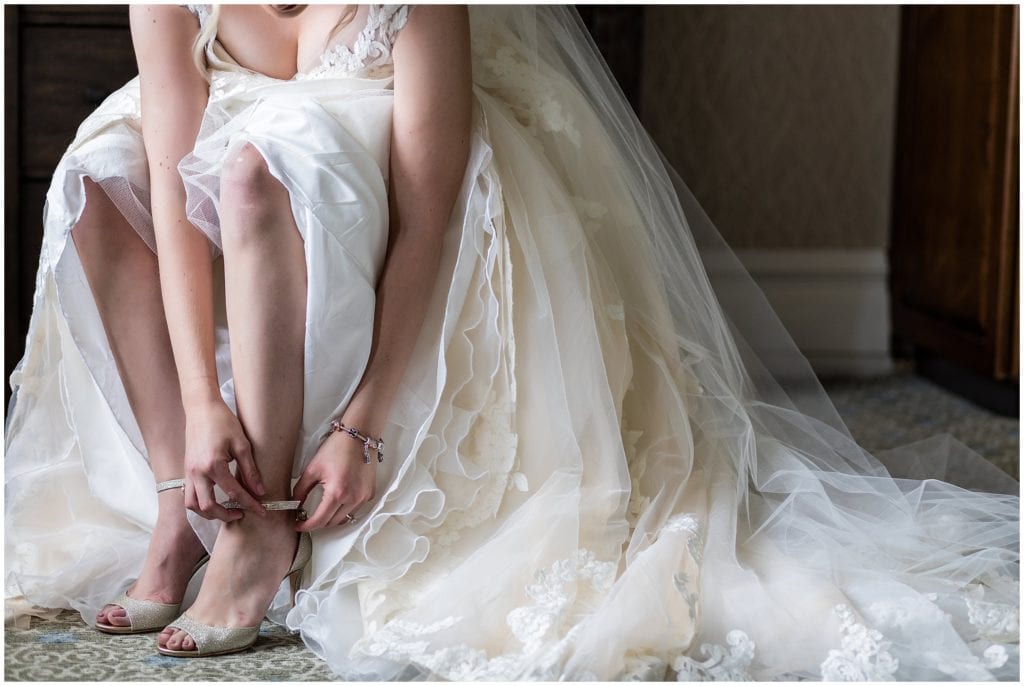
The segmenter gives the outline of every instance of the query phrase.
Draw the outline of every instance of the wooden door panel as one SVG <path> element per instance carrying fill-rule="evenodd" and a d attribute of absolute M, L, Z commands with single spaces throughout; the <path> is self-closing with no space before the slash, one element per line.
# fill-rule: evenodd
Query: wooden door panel
<path fill-rule="evenodd" d="M 903 8 L 891 259 L 894 332 L 899 339 L 995 379 L 1014 377 L 1016 298 L 1018 124 L 1016 107 L 1018 74 L 1017 6 L 919 6 Z"/>

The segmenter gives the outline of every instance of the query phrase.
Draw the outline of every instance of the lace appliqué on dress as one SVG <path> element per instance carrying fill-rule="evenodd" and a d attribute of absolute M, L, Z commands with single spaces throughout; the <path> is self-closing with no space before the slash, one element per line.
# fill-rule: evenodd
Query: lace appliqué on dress
<path fill-rule="evenodd" d="M 462 621 L 462 617 L 451 617 L 426 625 L 398 619 L 390 621 L 355 644 L 351 652 L 403 662 L 409 661 L 429 670 L 434 675 L 451 680 L 477 680 L 558 679 L 565 655 L 581 625 L 566 626 L 572 619 L 585 610 L 610 589 L 615 579 L 616 563 L 598 560 L 592 551 L 581 549 L 569 558 L 559 560 L 534 574 L 536 583 L 526 586 L 525 595 L 532 601 L 507 613 L 506 621 L 512 633 L 524 645 L 521 652 L 489 657 L 486 652 L 463 643 L 452 646 L 431 646 L 430 637 Z M 580 674 L 578 678 L 588 678 L 594 675 Z"/>
<path fill-rule="evenodd" d="M 525 593 L 534 603 L 512 610 L 507 617 L 507 622 L 514 635 L 524 646 L 524 652 L 531 653 L 542 649 L 545 642 L 563 632 L 565 628 L 561 625 L 574 605 L 593 605 L 587 591 L 592 590 L 599 596 L 607 592 L 613 584 L 616 572 L 616 564 L 598 560 L 593 552 L 584 549 L 577 551 L 573 558 L 560 560 L 547 569 L 536 572 L 535 576 L 537 583 L 528 587 Z M 585 581 L 589 587 L 580 584 Z"/>
<path fill-rule="evenodd" d="M 969 622 L 978 632 L 981 637 L 997 640 L 1004 640 L 1015 641 L 1019 640 L 1019 633 L 1020 621 L 1019 608 L 1009 606 L 1004 603 L 994 603 L 985 601 L 978 598 L 966 597 L 965 601 Z"/>
<path fill-rule="evenodd" d="M 889 651 L 891 644 L 880 632 L 858 622 L 852 609 L 845 605 L 837 605 L 834 610 L 840 619 L 841 647 L 837 650 L 830 650 L 827 658 L 821 665 L 822 679 L 828 681 L 890 681 L 900 665 Z"/>
<path fill-rule="evenodd" d="M 491 34 L 487 35 L 474 35 L 471 39 L 475 65 L 484 66 L 483 70 L 474 74 L 474 80 L 489 93 L 507 104 L 520 124 L 532 133 L 537 134 L 542 132 L 564 134 L 576 148 L 581 145 L 581 135 L 573 119 L 563 107 L 558 83 L 539 70 L 512 44 L 509 36 Z"/>
<path fill-rule="evenodd" d="M 427 625 L 400 619 L 390 620 L 378 629 L 371 626 L 368 634 L 353 646 L 352 655 L 361 654 L 402 662 L 411 662 L 439 677 L 454 680 L 557 680 L 566 678 L 564 662 L 584 625 L 579 619 L 590 615 L 608 596 L 616 581 L 618 570 L 617 562 L 599 559 L 593 551 L 581 548 L 571 555 L 534 572 L 534 582 L 525 587 L 524 596 L 530 601 L 507 612 L 506 623 L 523 650 L 490 657 L 485 651 L 463 643 L 452 645 L 432 645 L 432 637 L 462 621 L 461 617 L 449 617 Z M 729 634 L 735 641 L 730 650 L 704 645 L 709 661 L 701 664 L 689 658 L 630 649 L 624 657 L 624 668 L 620 678 L 634 680 L 663 674 L 668 662 L 675 658 L 678 665 L 709 679 L 735 678 L 742 674 L 753 658 L 753 644 L 742 631 Z M 682 513 L 670 518 L 662 529 L 662 533 L 684 533 L 687 553 L 696 561 L 703 557 L 704 526 L 694 514 Z M 698 588 L 689 574 L 679 571 L 673 579 L 687 602 L 692 620 L 699 619 Z M 593 674 L 573 672 L 572 679 L 597 680 Z"/>
<path fill-rule="evenodd" d="M 297 73 L 291 80 L 298 81 L 345 76 L 353 76 L 365 78 L 387 78 L 393 68 L 392 49 L 399 32 L 404 27 L 412 10 L 409 5 L 369 5 L 364 27 L 356 37 L 351 47 L 342 43 L 330 47 L 320 56 L 320 64 L 308 71 Z M 280 81 L 275 78 L 243 68 L 241 72 L 216 70 L 212 73 L 211 98 L 218 99 L 239 93 L 267 81 Z M 199 20 L 203 27 L 210 16 L 210 5 L 187 5 L 189 9 Z M 208 59 L 215 36 L 206 47 Z"/>
<path fill-rule="evenodd" d="M 296 74 L 296 80 L 302 80 L 322 78 L 342 73 L 348 75 L 358 74 L 372 78 L 385 75 L 392 65 L 392 48 L 399 32 L 408 20 L 411 9 L 410 5 L 371 5 L 368 10 L 365 27 L 359 34 L 351 47 L 340 43 L 328 49 L 321 57 L 321 64 L 307 72 Z"/>
<path fill-rule="evenodd" d="M 746 633 L 740 630 L 731 630 L 726 637 L 727 646 L 706 643 L 701 645 L 700 653 L 708 659 L 700 661 L 682 654 L 673 660 L 671 665 L 678 681 L 753 681 L 749 670 L 754 658 L 756 645 Z"/>

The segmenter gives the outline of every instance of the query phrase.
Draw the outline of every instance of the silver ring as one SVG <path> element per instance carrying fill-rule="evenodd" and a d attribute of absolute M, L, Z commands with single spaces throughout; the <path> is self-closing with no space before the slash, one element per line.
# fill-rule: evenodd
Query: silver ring
<path fill-rule="evenodd" d="M 354 523 L 358 521 L 358 519 L 352 516 L 351 517 L 351 513 L 346 515 L 346 520 L 351 523 Z"/>

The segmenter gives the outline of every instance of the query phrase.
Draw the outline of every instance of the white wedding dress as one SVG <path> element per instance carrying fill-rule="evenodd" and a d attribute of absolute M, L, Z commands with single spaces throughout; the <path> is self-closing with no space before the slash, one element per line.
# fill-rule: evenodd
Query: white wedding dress
<path fill-rule="evenodd" d="M 388 456 L 378 469 L 377 495 L 355 524 L 315 532 L 313 560 L 293 609 L 280 592 L 268 616 L 294 630 L 340 676 L 351 679 L 927 679 L 1017 679 L 1018 605 L 1018 498 L 1013 480 L 985 484 L 1011 494 L 984 493 L 928 478 L 960 454 L 981 463 L 963 447 L 941 438 L 884 456 L 891 472 L 855 444 L 814 382 L 787 396 L 779 383 L 810 376 L 755 290 L 740 299 L 711 287 L 699 251 L 715 234 L 682 185 L 675 185 L 568 8 L 471 8 L 475 106 L 470 157 L 424 325 L 384 433 Z M 157 513 L 154 479 L 69 232 L 84 208 L 83 178 L 93 178 L 154 249 L 136 78 L 108 98 L 83 124 L 56 171 L 47 198 L 43 247 L 25 356 L 11 379 L 16 395 L 8 417 L 6 475 L 6 597 L 9 616 L 71 606 L 87 621 L 137 575 Z M 233 147 L 251 141 L 286 188 L 305 243 L 308 277 L 304 410 L 296 477 L 358 382 L 369 352 L 376 280 L 385 257 L 393 44 L 411 11 L 406 6 L 363 6 L 316 69 L 283 81 L 242 69 L 215 39 L 206 47 L 212 81 L 209 105 L 194 152 L 181 163 L 191 220 L 216 243 L 219 166 Z M 228 332 L 220 311 L 217 344 L 223 395 L 232 403 Z M 790 356 L 781 368 L 757 362 L 768 337 Z M 210 546 L 216 526 L 195 518 L 199 535 Z"/>

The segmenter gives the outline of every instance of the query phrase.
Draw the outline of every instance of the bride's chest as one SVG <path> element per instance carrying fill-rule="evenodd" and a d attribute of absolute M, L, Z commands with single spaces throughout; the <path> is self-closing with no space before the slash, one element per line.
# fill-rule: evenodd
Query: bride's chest
<path fill-rule="evenodd" d="M 329 53 L 350 50 L 355 46 L 360 34 L 367 24 L 368 7 L 364 5 L 309 5 L 297 12 L 277 13 L 265 5 L 225 5 L 221 7 L 216 33 L 217 40 L 234 61 L 244 68 L 278 79 L 287 80 L 299 74 L 307 73 L 320 66 L 322 58 Z"/>
<path fill-rule="evenodd" d="M 405 23 L 411 8 L 407 5 L 307 5 L 302 11 L 283 15 L 274 12 L 267 6 L 224 4 L 215 14 L 209 5 L 189 5 L 206 31 L 206 53 L 211 69 L 228 73 L 240 71 L 237 75 L 280 80 L 303 80 L 336 76 L 386 77 L 392 72 L 391 49 L 399 31 Z"/>

